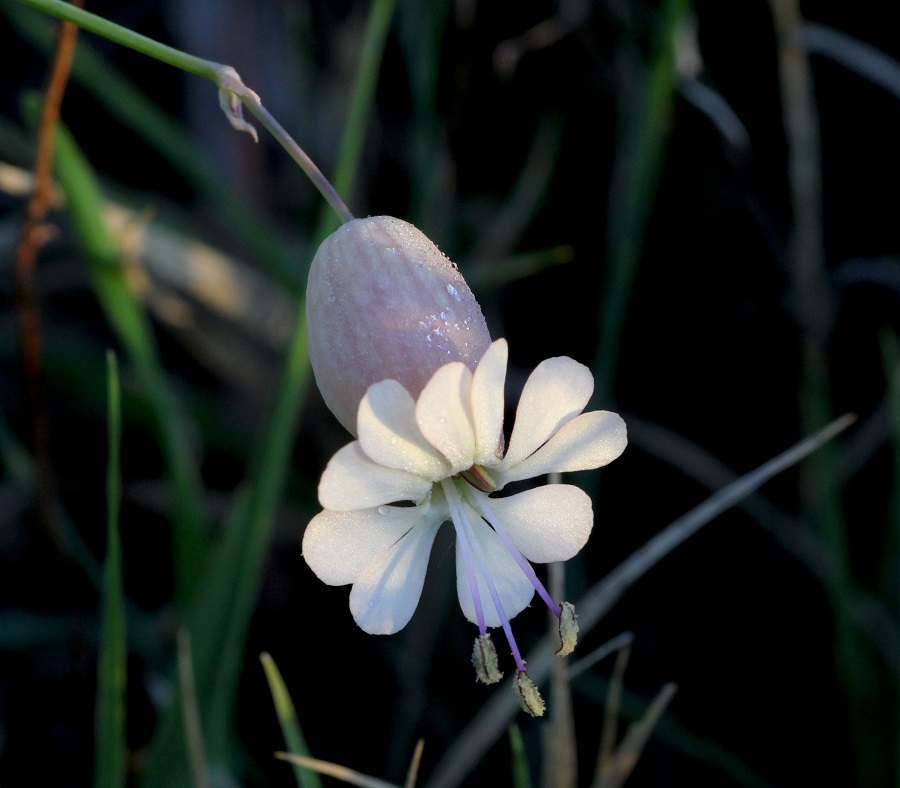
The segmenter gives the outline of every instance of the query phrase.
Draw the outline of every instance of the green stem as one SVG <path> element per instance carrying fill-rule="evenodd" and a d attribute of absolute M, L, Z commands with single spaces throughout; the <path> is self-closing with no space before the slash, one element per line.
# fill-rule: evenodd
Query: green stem
<path fill-rule="evenodd" d="M 216 80 L 220 64 L 193 56 L 153 40 L 61 0 L 20 0 L 20 2 L 60 19 L 71 22 L 84 29 L 185 71 L 203 77 Z"/>
<path fill-rule="evenodd" d="M 274 137 L 298 164 L 337 214 L 342 223 L 352 220 L 353 216 L 333 187 L 308 156 L 263 106 L 258 94 L 246 87 L 233 67 L 193 56 L 132 31 L 61 0 L 20 0 L 20 2 L 60 19 L 71 22 L 84 29 L 192 74 L 212 80 L 219 87 L 222 106 L 233 127 L 250 133 L 256 138 L 255 131 L 240 118 L 240 106 L 231 99 L 236 96 Z"/>

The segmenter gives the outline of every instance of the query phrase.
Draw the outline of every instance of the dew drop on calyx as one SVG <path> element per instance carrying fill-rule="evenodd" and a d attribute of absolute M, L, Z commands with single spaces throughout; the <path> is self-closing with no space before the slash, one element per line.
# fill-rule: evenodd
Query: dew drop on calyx
<path fill-rule="evenodd" d="M 447 292 L 458 302 L 461 302 L 463 299 L 451 282 L 446 285 Z"/>

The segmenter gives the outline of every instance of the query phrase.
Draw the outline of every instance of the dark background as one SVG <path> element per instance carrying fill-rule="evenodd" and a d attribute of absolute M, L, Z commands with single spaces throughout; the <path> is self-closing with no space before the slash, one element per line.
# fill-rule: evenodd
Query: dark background
<path fill-rule="evenodd" d="M 846 545 L 826 544 L 815 531 L 820 501 L 795 468 L 763 488 L 772 509 L 724 514 L 647 574 L 578 648 L 582 655 L 626 629 L 636 635 L 625 687 L 645 702 L 668 680 L 680 685 L 658 738 L 650 742 L 630 785 L 897 785 L 897 673 L 885 657 L 897 627 L 897 437 L 890 428 L 890 349 L 899 329 L 900 103 L 895 95 L 821 53 L 810 56 L 821 145 L 822 266 L 835 317 L 820 340 L 830 412 L 861 417 L 825 466 L 837 476 Z M 390 214 L 413 221 L 458 263 L 482 303 L 492 334 L 511 343 L 511 396 L 540 359 L 565 354 L 592 365 L 602 347 L 601 312 L 615 272 L 610 251 L 629 186 L 627 159 L 662 23 L 660 3 L 639 1 L 486 3 L 400 0 L 386 48 L 357 188 L 344 196 L 356 216 Z M 775 39 L 769 5 L 759 2 L 696 2 L 690 15 L 702 69 L 692 78 L 684 68 L 659 133 L 666 143 L 658 174 L 643 170 L 647 214 L 633 286 L 601 406 L 619 410 L 634 428 L 628 451 L 607 469 L 582 480 L 595 495 L 596 531 L 568 573 L 572 599 L 722 483 L 709 458 L 741 475 L 807 434 L 811 417 L 802 404 L 802 321 L 792 289 L 792 208 Z M 416 738 L 425 737 L 424 779 L 488 695 L 468 666 L 472 634 L 455 601 L 451 538 L 437 541 L 421 607 L 404 632 L 385 639 L 358 631 L 347 610 L 347 590 L 322 586 L 305 565 L 299 547 L 304 524 L 316 511 L 315 484 L 327 459 L 348 439 L 312 390 L 304 401 L 291 472 L 249 641 L 237 718 L 242 743 L 236 772 L 245 785 L 290 784 L 290 770 L 269 757 L 283 745 L 257 658 L 263 649 L 275 656 L 297 705 L 313 754 L 400 783 Z M 258 146 L 223 123 L 211 84 L 87 35 L 89 44 L 179 123 L 253 217 L 263 217 L 286 253 L 283 267 L 264 264 L 213 203 L 169 160 L 109 113 L 84 84 L 71 84 L 61 114 L 114 199 L 226 252 L 259 272 L 288 305 L 296 303 L 314 248 L 313 229 L 322 201 L 282 150 L 264 132 Z M 91 781 L 97 594 L 76 564 L 41 529 L 36 505 L 6 477 L 0 495 L 0 612 L 6 633 L 0 654 L 0 784 L 84 785 Z M 192 53 L 231 64 L 327 174 L 333 167 L 368 5 L 358 2 L 142 1 L 89 3 L 89 10 Z M 58 235 L 41 252 L 37 276 L 46 346 L 46 402 L 58 498 L 95 557 L 103 557 L 105 445 L 102 352 L 117 343 L 98 308 L 63 211 L 53 213 Z M 205 418 L 196 438 L 212 509 L 223 515 L 242 474 L 251 437 L 264 423 L 284 346 L 284 330 L 259 343 L 233 341 L 245 328 L 235 316 L 213 315 L 188 332 L 156 304 L 154 315 L 161 355 L 179 390 Z M 125 428 L 123 538 L 126 592 L 139 614 L 130 634 L 129 735 L 136 771 L 152 732 L 158 691 L 172 650 L 172 572 L 161 459 L 146 419 L 131 411 Z M 27 40 L 15 0 L 1 0 L 5 78 L 0 89 L 2 159 L 29 169 L 34 134 L 19 110 L 23 93 L 44 86 L 49 57 Z M 25 446 L 29 441 L 29 405 L 20 376 L 12 254 L 25 200 L 3 192 L 0 391 L 5 421 Z M 898 58 L 894 3 L 803 3 L 805 16 Z M 598 743 L 607 660 L 573 685 L 582 784 L 587 785 Z M 835 600 L 821 580 L 836 551 L 846 573 L 842 603 L 864 599 L 851 630 L 856 647 L 849 671 L 836 657 Z M 729 105 L 747 137 L 729 141 L 712 115 L 691 100 L 694 77 Z M 509 750 L 501 740 L 469 779 L 471 785 L 510 784 Z M 548 18 L 559 33 L 502 69 L 499 54 Z M 557 247 L 564 263 L 492 280 L 501 264 Z M 536 605 L 514 622 L 526 647 L 543 631 L 543 613 Z M 518 719 L 536 770 L 541 722 Z M 709 455 L 698 464 L 678 435 Z"/>

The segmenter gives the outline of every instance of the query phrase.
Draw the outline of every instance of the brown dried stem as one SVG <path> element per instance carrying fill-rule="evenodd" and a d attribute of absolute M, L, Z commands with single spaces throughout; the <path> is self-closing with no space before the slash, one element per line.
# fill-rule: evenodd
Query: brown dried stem
<path fill-rule="evenodd" d="M 34 169 L 34 189 L 28 204 L 15 253 L 15 270 L 23 370 L 31 411 L 33 449 L 37 468 L 38 504 L 42 522 L 56 544 L 60 544 L 54 511 L 54 487 L 49 454 L 49 425 L 42 383 L 43 351 L 38 300 L 36 292 L 34 271 L 39 249 L 50 235 L 44 220 L 50 207 L 52 190 L 51 179 L 54 134 L 68 77 L 78 29 L 74 24 L 63 22 L 60 27 L 59 37 L 52 64 L 39 126 Z"/>

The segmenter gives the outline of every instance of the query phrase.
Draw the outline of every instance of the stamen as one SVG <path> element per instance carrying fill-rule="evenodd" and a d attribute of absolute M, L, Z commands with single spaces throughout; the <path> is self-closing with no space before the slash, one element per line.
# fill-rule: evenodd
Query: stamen
<path fill-rule="evenodd" d="M 516 681 L 517 695 L 520 705 L 524 711 L 534 716 L 543 716 L 546 707 L 537 687 L 524 670 L 517 672 Z"/>
<path fill-rule="evenodd" d="M 474 508 L 478 509 L 493 528 L 517 564 L 532 584 L 539 595 L 554 615 L 560 619 L 562 612 L 534 572 L 533 568 L 526 558 L 520 552 L 494 515 L 487 502 L 487 496 L 477 494 L 473 491 L 467 490 L 467 498 Z"/>
<path fill-rule="evenodd" d="M 476 639 L 473 651 L 472 661 L 476 671 L 476 678 L 484 684 L 491 684 L 499 682 L 502 678 L 503 674 L 499 669 L 496 650 L 492 641 L 490 634 L 482 634 Z"/>
<path fill-rule="evenodd" d="M 444 483 L 448 485 L 445 489 L 452 512 L 456 509 L 460 517 L 461 522 L 467 532 L 475 559 L 487 586 L 508 642 L 517 667 L 520 672 L 524 672 L 525 664 L 517 645 L 511 629 L 510 623 L 488 569 L 487 562 L 480 545 L 475 537 L 474 530 L 464 509 L 457 488 L 451 484 Z"/>
<path fill-rule="evenodd" d="M 484 467 L 476 464 L 466 470 L 459 473 L 459 476 L 468 482 L 472 487 L 483 492 L 488 493 L 494 492 L 497 488 L 497 484 Z"/>
<path fill-rule="evenodd" d="M 470 549 L 468 543 L 468 537 L 463 528 L 458 496 L 455 487 L 451 481 L 444 479 L 441 483 L 451 512 L 451 516 L 462 553 L 468 582 L 472 594 L 476 617 L 480 635 L 484 636 L 487 632 L 479 590 L 472 563 Z"/>
<path fill-rule="evenodd" d="M 577 638 L 579 629 L 575 612 L 574 605 L 568 602 L 561 603 L 561 610 L 562 614 L 560 618 L 559 629 L 561 644 L 556 653 L 557 656 L 564 657 L 572 653 L 577 643 Z"/>

